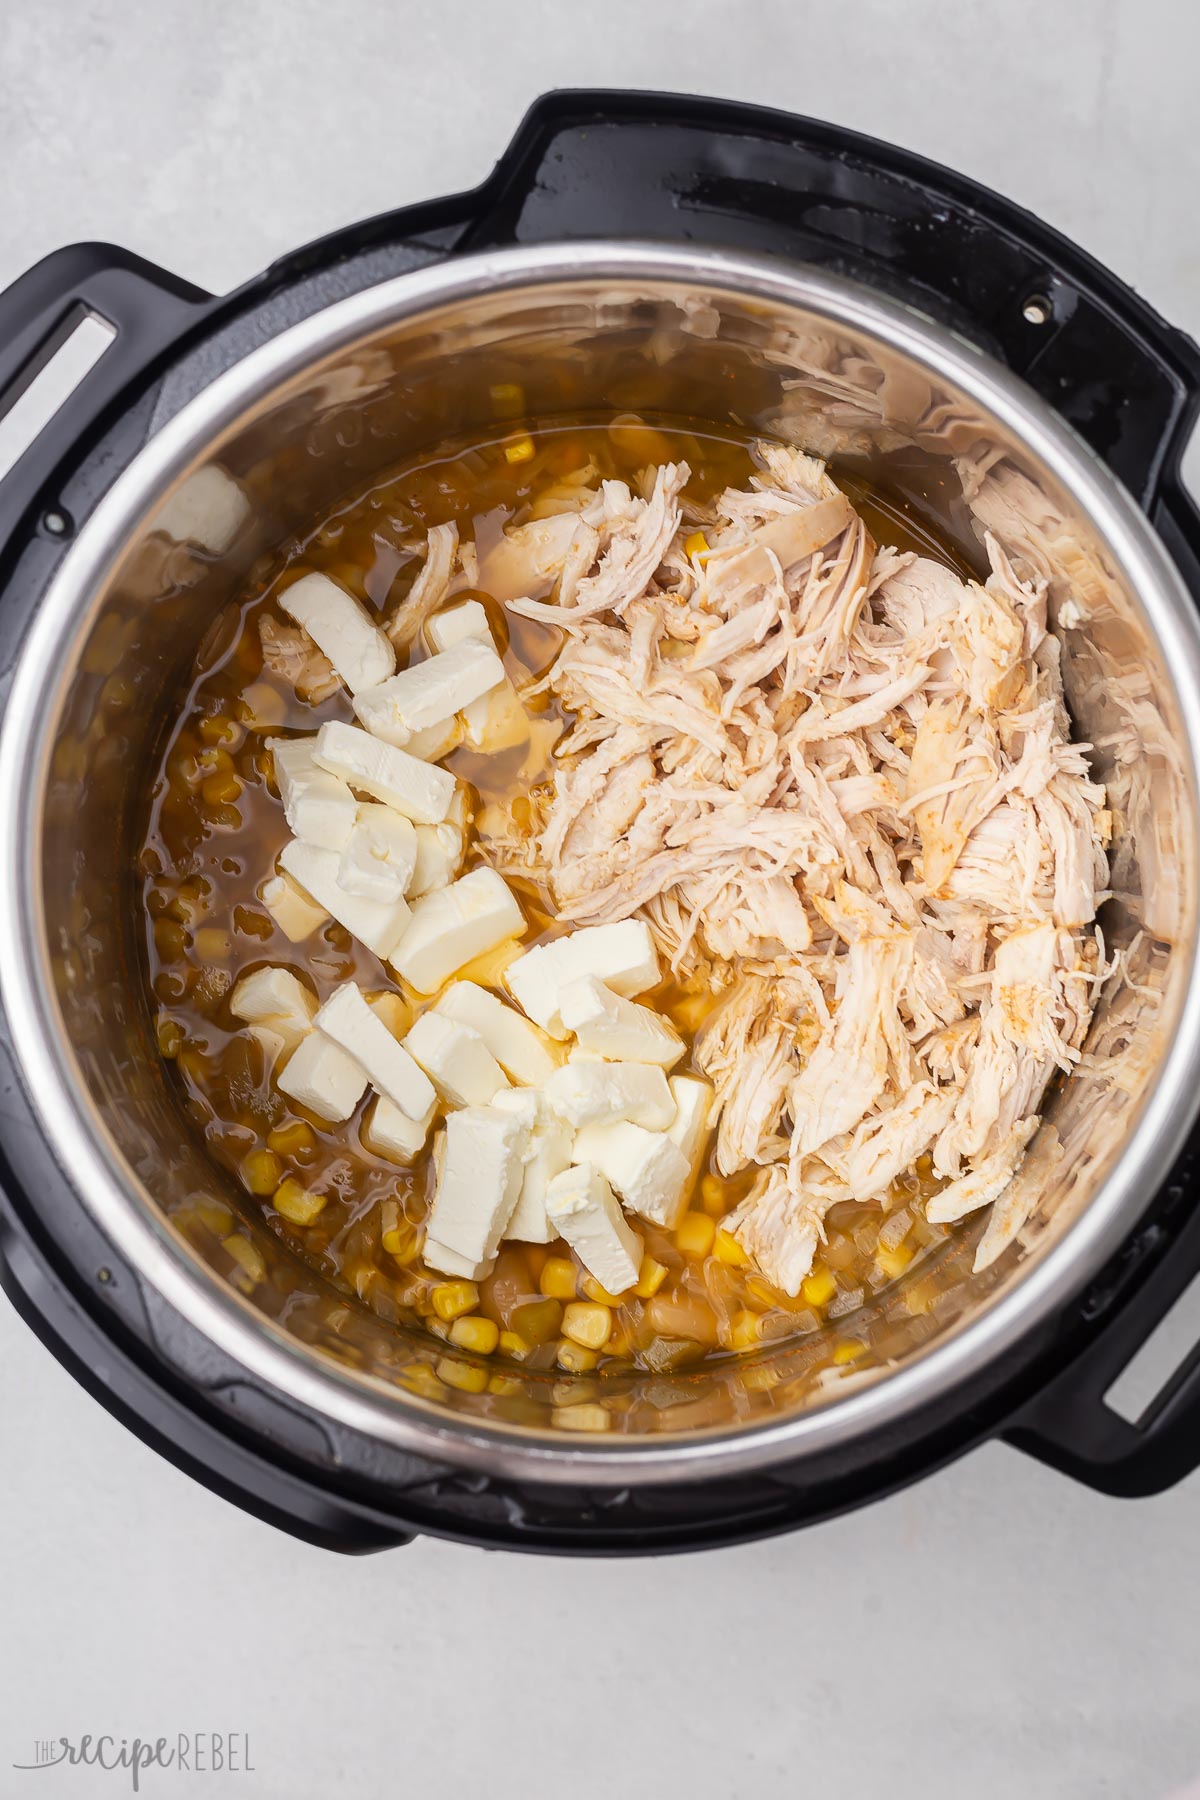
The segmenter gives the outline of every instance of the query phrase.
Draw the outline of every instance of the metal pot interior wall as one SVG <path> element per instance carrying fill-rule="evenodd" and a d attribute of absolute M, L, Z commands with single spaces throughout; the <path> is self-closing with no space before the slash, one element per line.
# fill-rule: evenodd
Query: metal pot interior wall
<path fill-rule="evenodd" d="M 433 314 L 381 328 L 259 397 L 166 493 L 152 494 L 62 659 L 67 678 L 42 797 L 45 943 L 61 1013 L 89 1105 L 129 1174 L 133 1202 L 161 1215 L 217 1283 L 232 1285 L 258 1316 L 410 1409 L 487 1419 L 498 1427 L 547 1427 L 555 1400 L 598 1398 L 626 1434 L 709 1433 L 787 1417 L 897 1367 L 961 1326 L 1047 1253 L 1111 1169 L 1160 1067 L 1190 967 L 1195 905 L 1191 774 L 1178 696 L 1139 603 L 1094 527 L 1007 430 L 964 394 L 863 332 L 765 300 L 660 283 L 567 282 L 464 300 Z M 577 419 L 630 411 L 698 420 L 732 418 L 832 457 L 864 459 L 884 483 L 900 457 L 910 493 L 917 469 L 927 514 L 961 539 L 982 571 L 986 530 L 1045 579 L 1063 646 L 1063 671 L 1078 734 L 1095 744 L 1095 774 L 1108 783 L 1114 822 L 1113 897 L 1101 916 L 1108 950 L 1126 953 L 1128 980 L 1112 984 L 1098 1008 L 1080 1068 L 1052 1094 L 1020 1182 L 1036 1184 L 1039 1202 L 1031 1222 L 984 1273 L 972 1272 L 986 1220 L 969 1221 L 935 1261 L 876 1296 L 838 1329 L 868 1346 L 851 1371 L 832 1364 L 833 1329 L 693 1370 L 603 1380 L 512 1371 L 504 1392 L 461 1393 L 436 1379 L 441 1344 L 389 1323 L 315 1273 L 253 1213 L 244 1196 L 208 1159 L 155 1048 L 144 990 L 134 866 L 147 769 L 174 696 L 213 617 L 259 557 L 388 465 L 487 425 L 489 386 L 519 381 L 532 415 Z M 262 1278 L 253 1280 L 204 1220 L 203 1200 L 218 1194 L 261 1256 Z"/>

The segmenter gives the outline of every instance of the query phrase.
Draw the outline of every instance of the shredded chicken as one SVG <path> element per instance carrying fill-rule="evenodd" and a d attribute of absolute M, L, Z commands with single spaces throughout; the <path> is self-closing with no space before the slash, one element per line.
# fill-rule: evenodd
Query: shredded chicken
<path fill-rule="evenodd" d="M 728 1226 L 769 1280 L 793 1296 L 813 1263 L 829 1208 L 841 1201 L 886 1203 L 890 1186 L 925 1157 L 944 1184 L 927 1205 L 930 1221 L 948 1221 L 997 1202 L 979 1257 L 990 1262 L 1023 1225 L 1037 1197 L 1032 1183 L 1015 1182 L 1050 1078 L 1076 1063 L 1103 968 L 1092 924 L 1107 883 L 1105 791 L 1089 778 L 1088 745 L 1071 743 L 1055 638 L 1047 632 L 1045 583 L 987 539 L 991 573 L 982 584 L 927 558 L 878 547 L 819 459 L 777 444 L 758 445 L 752 485 L 717 497 L 697 538 L 683 464 L 648 471 L 640 494 L 618 481 L 566 483 L 522 525 L 477 539 L 479 583 L 526 617 L 561 628 L 563 643 L 545 682 L 573 723 L 557 748 L 554 792 L 519 824 L 505 814 L 490 845 L 503 866 L 548 882 L 562 919 L 581 926 L 643 916 L 676 974 L 720 996 L 696 1043 L 697 1061 L 716 1086 L 720 1170 L 760 1170 Z"/>

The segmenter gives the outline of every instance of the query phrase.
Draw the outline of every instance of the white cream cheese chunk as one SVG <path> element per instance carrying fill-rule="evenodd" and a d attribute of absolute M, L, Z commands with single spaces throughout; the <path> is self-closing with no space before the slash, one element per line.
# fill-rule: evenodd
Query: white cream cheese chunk
<path fill-rule="evenodd" d="M 444 729 L 448 721 L 505 679 L 503 666 L 490 640 L 484 643 L 469 639 L 394 674 L 378 686 L 358 692 L 353 700 L 356 714 L 367 729 L 391 745 L 404 747 L 416 732 Z"/>
<path fill-rule="evenodd" d="M 685 1156 L 669 1136 L 626 1122 L 585 1126 L 574 1138 L 573 1160 L 595 1164 L 629 1208 L 649 1221 L 670 1230 L 676 1227 L 686 1205 L 690 1170 Z"/>
<path fill-rule="evenodd" d="M 435 1195 L 427 1226 L 427 1240 L 477 1264 L 486 1264 L 493 1258 L 520 1194 L 529 1129 L 525 1117 L 492 1107 L 470 1107 L 448 1114 Z"/>
<path fill-rule="evenodd" d="M 507 1239 L 538 1244 L 548 1244 L 559 1234 L 546 1215 L 546 1194 L 550 1182 L 570 1165 L 573 1137 L 572 1129 L 553 1112 L 540 1091 L 531 1087 L 504 1091 L 496 1095 L 493 1105 L 501 1109 L 520 1113 L 528 1120 L 530 1135 L 525 1155 L 521 1191 L 505 1232 Z"/>
<path fill-rule="evenodd" d="M 597 1167 L 585 1163 L 573 1165 L 552 1179 L 546 1193 L 546 1213 L 552 1227 L 572 1247 L 590 1274 L 610 1292 L 618 1295 L 637 1282 L 644 1242 L 625 1220 L 607 1179 Z"/>
<path fill-rule="evenodd" d="M 667 1130 L 675 1116 L 676 1106 L 662 1068 L 646 1063 L 626 1063 L 587 1059 L 569 1062 L 545 1080 L 546 1099 L 560 1116 L 577 1129 L 589 1124 L 628 1121 L 652 1130 Z"/>
<path fill-rule="evenodd" d="M 668 1069 L 684 1054 L 685 1045 L 670 1025 L 649 1008 L 620 996 L 594 977 L 586 977 L 565 987 L 560 998 L 560 1013 L 563 1023 L 575 1034 L 581 1047 L 614 1061 L 655 1064 Z"/>
<path fill-rule="evenodd" d="M 693 1179 L 699 1167 L 708 1139 L 714 1090 L 708 1082 L 692 1076 L 676 1075 L 670 1078 L 669 1085 L 675 1108 L 675 1117 L 667 1128 L 667 1134 L 680 1150 L 689 1165 L 689 1179 Z"/>
<path fill-rule="evenodd" d="M 317 1008 L 315 996 L 291 970 L 276 966 L 266 966 L 243 976 L 233 989 L 229 999 L 230 1010 L 237 1018 L 250 1025 L 269 1025 L 284 1037 L 285 1043 L 294 1042 L 310 1030 Z"/>
<path fill-rule="evenodd" d="M 347 842 L 355 822 L 356 804 L 349 786 L 315 762 L 316 736 L 289 739 L 268 738 L 265 745 L 272 752 L 276 781 L 289 827 L 298 838 L 327 849 L 340 850 Z"/>
<path fill-rule="evenodd" d="M 358 1064 L 371 1084 L 413 1120 L 425 1120 L 435 1104 L 436 1096 L 430 1080 L 375 1012 L 352 980 L 339 987 L 319 1009 L 314 1020 L 315 1029 L 330 1038 Z"/>
<path fill-rule="evenodd" d="M 337 721 L 327 721 L 318 732 L 315 757 L 319 766 L 403 814 L 415 824 L 436 824 L 445 819 L 454 799 L 456 783 L 452 774 L 434 764 L 425 762 L 383 742 L 360 729 Z"/>
<path fill-rule="evenodd" d="M 425 1144 L 434 1111 L 432 1107 L 422 1119 L 412 1119 L 385 1095 L 379 1095 L 369 1111 L 360 1130 L 363 1144 L 370 1152 L 406 1166 L 419 1155 Z"/>
<path fill-rule="evenodd" d="M 432 890 L 448 885 L 456 876 L 462 861 L 464 846 L 463 830 L 448 819 L 439 825 L 416 825 L 417 853 L 413 876 L 408 890 L 411 897 L 416 898 Z"/>
<path fill-rule="evenodd" d="M 559 1004 L 564 989 L 573 982 L 590 975 L 624 996 L 632 996 L 656 985 L 660 977 L 658 959 L 648 927 L 641 920 L 585 928 L 532 949 L 511 965 L 505 975 L 511 990 L 527 1015 L 558 1039 L 569 1035 L 560 1015 Z"/>
<path fill-rule="evenodd" d="M 409 923 L 388 959 L 398 974 L 420 993 L 432 993 L 466 964 L 526 929 L 517 901 L 501 877 L 489 868 L 477 868 L 441 890 L 428 893 L 414 902 Z"/>
<path fill-rule="evenodd" d="M 476 1280 L 486 1275 L 490 1269 L 493 1258 L 476 1259 L 464 1256 L 426 1236 L 422 1249 L 423 1260 L 430 1268 L 457 1278 Z"/>
<path fill-rule="evenodd" d="M 513 1080 L 535 1087 L 546 1083 L 556 1070 L 558 1062 L 547 1036 L 514 1009 L 474 982 L 465 980 L 453 983 L 437 1000 L 434 1011 L 468 1026 L 478 1033 L 492 1055 Z"/>
<path fill-rule="evenodd" d="M 340 861 L 337 852 L 293 839 L 284 846 L 279 859 L 284 870 L 355 937 L 382 959 L 387 957 L 406 928 L 409 920 L 409 908 L 403 899 L 385 903 L 348 892 L 339 882 Z"/>
<path fill-rule="evenodd" d="M 504 1073 L 479 1034 L 469 1026 L 430 1010 L 417 1019 L 404 1040 L 405 1048 L 431 1079 L 442 1096 L 453 1106 L 483 1106 L 509 1084 Z"/>
<path fill-rule="evenodd" d="M 338 875 L 339 883 L 346 892 L 387 903 L 402 898 L 411 883 L 417 860 L 416 828 L 405 816 L 377 801 L 358 804 L 354 824 L 342 853 Z"/>
<path fill-rule="evenodd" d="M 259 898 L 279 929 L 293 942 L 301 942 L 308 938 L 331 916 L 286 873 L 277 873 L 263 882 L 259 891 Z"/>
<path fill-rule="evenodd" d="M 505 675 L 490 691 L 467 704 L 462 711 L 466 742 L 479 752 L 491 754 L 523 744 L 529 739 L 531 729 L 529 717 L 509 677 Z M 464 601 L 434 616 L 426 626 L 426 637 L 437 651 L 446 651 L 461 643 L 472 641 L 495 648 L 495 639 L 485 610 L 478 601 Z"/>
<path fill-rule="evenodd" d="M 250 500 L 238 482 L 220 465 L 213 463 L 195 470 L 153 516 L 152 528 L 180 542 L 189 542 L 215 554 L 222 554 L 232 543 L 251 512 Z"/>
<path fill-rule="evenodd" d="M 368 1078 L 357 1061 L 321 1032 L 313 1031 L 300 1043 L 277 1080 L 279 1090 L 319 1117 L 331 1123 L 342 1123 L 350 1117 L 368 1085 Z"/>
<path fill-rule="evenodd" d="M 353 693 L 385 681 L 396 667 L 392 643 L 354 596 L 323 574 L 312 573 L 286 588 L 278 597 L 278 605 L 308 633 Z"/>

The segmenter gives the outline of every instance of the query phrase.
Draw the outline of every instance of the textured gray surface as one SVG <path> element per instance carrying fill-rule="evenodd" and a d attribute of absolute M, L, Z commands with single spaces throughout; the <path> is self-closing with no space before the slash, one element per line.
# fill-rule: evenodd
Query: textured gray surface
<path fill-rule="evenodd" d="M 741 1550 L 633 1566 L 532 1561 L 423 1544 L 354 1564 L 298 1547 L 220 1504 L 151 1455 L 83 1396 L 0 1301 L 0 1796 L 127 1793 L 127 1776 L 72 1769 L 15 1774 L 39 1736 L 249 1731 L 255 1775 L 146 1777 L 142 1792 L 312 1800 L 337 1792 L 381 1797 L 469 1783 L 498 1800 L 563 1791 L 583 1800 L 632 1788 L 718 1800 L 838 1790 L 903 1799 L 1156 1800 L 1200 1771 L 1200 1623 L 1193 1570 L 1200 1481 L 1136 1506 L 1096 1498 L 996 1446 L 901 1497 L 795 1538 Z M 233 285 L 284 249 L 358 216 L 478 180 L 538 90 L 592 82 L 712 92 L 808 111 L 895 139 L 1008 191 L 1114 265 L 1178 323 L 1200 331 L 1200 139 L 1191 129 L 1200 28 L 1181 0 L 985 5 L 978 0 L 862 0 L 851 9 L 791 0 L 675 5 L 617 0 L 588 13 L 541 0 L 501 8 L 455 0 L 421 8 L 406 0 L 159 0 L 155 7 L 71 0 L 10 0 L 0 11 L 0 282 L 67 240 L 108 237 L 214 289 Z"/>

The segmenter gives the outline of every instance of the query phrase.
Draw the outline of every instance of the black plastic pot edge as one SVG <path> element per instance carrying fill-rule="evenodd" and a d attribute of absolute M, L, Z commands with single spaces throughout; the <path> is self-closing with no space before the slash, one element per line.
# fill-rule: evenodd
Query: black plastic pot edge
<path fill-rule="evenodd" d="M 65 545 L 35 522 L 60 505 L 72 530 L 87 516 L 62 501 L 69 488 L 96 497 L 153 428 L 211 376 L 286 325 L 351 292 L 445 256 L 506 243 L 568 238 L 664 236 L 802 258 L 905 298 L 1007 362 L 1087 436 L 1149 512 L 1194 593 L 1200 596 L 1200 520 L 1178 472 L 1200 397 L 1200 351 L 1090 257 L 1017 206 L 917 156 L 816 121 L 683 96 L 586 92 L 550 94 L 532 106 L 494 172 L 478 189 L 372 219 L 285 256 L 244 287 L 218 299 L 112 246 L 85 245 L 55 253 L 0 296 L 0 409 L 7 405 L 80 312 L 94 309 L 118 328 L 114 345 L 0 488 L 0 614 L 22 628 L 7 632 L 5 665 Z M 379 1548 L 418 1530 L 475 1542 L 600 1553 L 692 1548 L 785 1530 L 889 1492 L 995 1434 L 1108 1493 L 1157 1492 L 1191 1468 L 1200 1379 L 1195 1355 L 1136 1427 L 1105 1408 L 1102 1395 L 1200 1265 L 1200 1227 L 1182 1219 L 1195 1188 L 1189 1152 L 1119 1256 L 1045 1341 L 948 1426 L 929 1422 L 876 1461 L 869 1480 L 791 1486 L 785 1469 L 757 1479 L 749 1518 L 618 1526 L 611 1495 L 571 1531 L 516 1516 L 533 1496 L 502 1494 L 496 1519 L 471 1518 L 446 1501 L 479 1496 L 477 1482 L 436 1470 L 426 1507 L 411 1480 L 403 1483 L 404 1517 L 337 1463 L 322 1471 L 254 1431 L 174 1377 L 127 1318 L 119 1324 L 111 1304 L 23 1220 L 11 1194 L 0 1214 L 0 1266 L 18 1309 L 101 1402 L 185 1471 L 274 1524 L 332 1548 Z M 1022 306 L 1036 293 L 1050 302 L 1041 326 L 1023 319 Z M 186 1415 L 190 1445 L 177 1444 L 167 1426 Z M 1125 391 L 1095 396 L 1096 368 Z M 932 254 L 919 248 L 921 230 L 939 237 Z"/>

